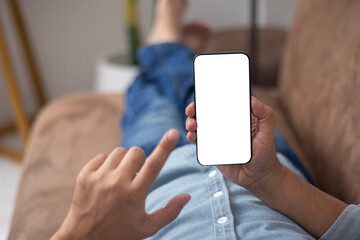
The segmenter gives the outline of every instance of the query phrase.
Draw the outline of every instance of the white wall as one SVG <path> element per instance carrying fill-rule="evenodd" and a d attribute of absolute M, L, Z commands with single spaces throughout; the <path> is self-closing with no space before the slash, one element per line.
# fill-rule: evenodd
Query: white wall
<path fill-rule="evenodd" d="M 20 0 L 20 2 L 36 55 L 37 61 L 47 95 L 52 99 L 76 91 L 92 89 L 94 81 L 95 64 L 98 57 L 107 53 L 126 51 L 126 42 L 124 26 L 123 5 L 123 0 Z M 186 18 L 189 21 L 194 19 L 207 21 L 216 29 L 247 25 L 249 17 L 249 0 L 193 0 Z M 6 28 L 12 54 L 12 59 L 15 64 L 16 74 L 29 110 L 33 112 L 36 106 L 31 89 L 28 85 L 28 74 L 22 59 L 21 50 L 18 46 L 16 33 L 12 28 L 11 17 L 6 5 L 7 0 L 0 0 L 0 16 Z M 297 0 L 259 0 L 259 21 L 261 26 L 274 26 L 284 28 L 289 27 Z M 152 0 L 140 0 L 140 17 L 143 37 L 150 31 L 152 15 Z M 0 78 L 0 124 L 11 119 L 11 113 L 9 107 L 1 75 Z"/>
<path fill-rule="evenodd" d="M 283 29 L 287 29 L 291 26 L 292 20 L 299 0 L 260 0 L 261 2 L 260 6 L 261 10 L 259 12 L 260 16 L 259 17 L 260 25 L 264 26 L 268 26 L 275 27 Z"/>

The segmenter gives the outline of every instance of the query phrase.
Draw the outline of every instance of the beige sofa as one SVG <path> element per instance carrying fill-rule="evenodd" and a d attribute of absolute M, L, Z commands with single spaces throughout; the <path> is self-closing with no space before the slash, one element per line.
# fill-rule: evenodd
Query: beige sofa
<path fill-rule="evenodd" d="M 321 189 L 349 203 L 360 203 L 360 111 L 358 105 L 360 101 L 360 16 L 360 1 L 352 0 L 301 0 L 291 31 L 288 37 L 280 74 L 278 89 L 253 88 L 253 94 L 274 108 L 277 129 L 286 137 L 316 181 Z M 85 163 L 99 152 L 108 153 L 117 145 L 121 137 L 121 130 L 117 126 L 123 110 L 123 95 L 114 95 L 82 94 L 61 99 L 50 104 L 40 113 L 32 130 L 30 140 L 26 150 L 24 170 L 20 184 L 9 239 L 47 239 L 57 230 L 65 216 L 70 205 L 76 175 Z"/>

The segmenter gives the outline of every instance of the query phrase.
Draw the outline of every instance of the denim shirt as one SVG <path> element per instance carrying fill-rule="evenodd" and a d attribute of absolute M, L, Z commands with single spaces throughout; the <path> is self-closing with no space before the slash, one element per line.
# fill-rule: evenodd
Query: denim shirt
<path fill-rule="evenodd" d="M 293 221 L 284 215 L 273 210 L 244 188 L 237 185 L 226 179 L 216 167 L 202 166 L 196 160 L 195 144 L 188 144 L 178 148 L 172 153 L 151 189 L 146 202 L 146 212 L 152 212 L 166 205 L 169 200 L 180 193 L 189 193 L 192 197 L 188 204 L 184 207 L 179 216 L 150 239 L 245 239 L 314 239 L 313 237 Z M 360 237 L 360 206 L 349 205 L 321 239 L 355 239 Z M 300 177 L 305 178 L 284 155 L 278 154 L 279 161 Z"/>

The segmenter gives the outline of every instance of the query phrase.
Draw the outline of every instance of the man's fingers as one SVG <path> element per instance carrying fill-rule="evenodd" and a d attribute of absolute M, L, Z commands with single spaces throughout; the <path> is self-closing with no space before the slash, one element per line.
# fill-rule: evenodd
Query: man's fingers
<path fill-rule="evenodd" d="M 147 193 L 154 182 L 165 162 L 168 157 L 177 144 L 179 138 L 179 134 L 176 130 L 172 129 L 167 132 L 162 138 L 157 146 L 151 154 L 135 179 L 133 183 L 136 189 L 141 193 L 147 194 Z"/>
<path fill-rule="evenodd" d="M 119 165 L 117 169 L 118 173 L 123 175 L 127 178 L 131 180 L 135 175 L 136 171 L 139 169 L 144 162 L 146 158 L 146 154 L 142 148 L 138 147 L 131 147 Z"/>
<path fill-rule="evenodd" d="M 189 117 L 194 118 L 195 116 L 195 103 L 193 102 L 189 104 L 185 111 L 185 114 Z"/>
<path fill-rule="evenodd" d="M 186 130 L 189 131 L 193 131 L 193 132 L 197 130 L 197 123 L 195 119 L 193 118 L 188 117 L 186 120 L 185 124 L 186 126 Z"/>
<path fill-rule="evenodd" d="M 194 102 L 193 102 L 189 104 L 185 111 L 185 112 L 188 117 L 185 122 L 186 130 L 190 132 L 187 133 L 187 140 L 192 143 L 195 143 L 196 141 L 197 134 L 196 133 L 197 127 L 197 123 L 195 117 L 195 106 Z"/>
<path fill-rule="evenodd" d="M 106 171 L 111 170 L 117 168 L 119 164 L 127 152 L 126 148 L 118 147 L 112 151 L 105 162 L 101 167 L 100 170 L 102 171 Z"/>
<path fill-rule="evenodd" d="M 189 194 L 181 194 L 171 199 L 165 207 L 158 210 L 148 215 L 148 223 L 146 227 L 150 234 L 152 235 L 175 219 L 183 208 L 189 201 L 191 197 Z"/>
<path fill-rule="evenodd" d="M 99 167 L 103 164 L 107 157 L 105 154 L 99 154 L 94 158 L 89 161 L 83 168 L 81 171 L 84 172 L 96 171 Z"/>
<path fill-rule="evenodd" d="M 192 143 L 195 143 L 196 142 L 197 134 L 196 132 L 188 132 L 187 135 L 187 140 Z"/>

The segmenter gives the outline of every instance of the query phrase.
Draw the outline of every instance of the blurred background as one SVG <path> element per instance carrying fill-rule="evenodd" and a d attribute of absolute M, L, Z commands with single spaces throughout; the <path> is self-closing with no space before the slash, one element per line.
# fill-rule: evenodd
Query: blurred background
<path fill-rule="evenodd" d="M 16 3 L 22 20 L 33 60 L 46 102 L 78 91 L 92 91 L 99 92 L 122 91 L 126 90 L 127 82 L 122 84 L 123 79 L 132 77 L 137 72 L 137 67 L 131 63 L 131 53 L 137 42 L 143 42 L 151 27 L 154 1 L 150 0 L 101 0 L 0 0 L 0 23 L 2 27 L 5 49 L 8 54 L 19 96 L 26 114 L 26 120 L 31 127 L 31 120 L 41 108 L 38 95 L 33 87 L 32 74 L 29 68 L 21 37 L 13 10 L 14 2 Z M 289 30 L 298 0 L 258 0 L 254 13 L 252 0 L 190 0 L 190 7 L 185 21 L 200 20 L 210 23 L 216 33 L 211 47 L 227 50 L 252 50 L 251 39 L 256 39 L 259 67 L 267 77 L 257 76 L 255 84 L 276 86 L 276 70 L 280 61 L 281 51 L 287 31 Z M 4 64 L 0 68 L 0 140 L 16 149 L 19 153 L 5 155 L 0 153 L 0 239 L 6 239 L 16 188 L 21 172 L 21 153 L 23 149 L 22 138 L 17 134 L 14 115 L 15 108 L 10 99 L 10 94 L 6 84 Z M 255 14 L 257 32 L 255 38 L 251 38 L 252 20 Z M 272 74 L 267 74 L 266 68 Z"/>

